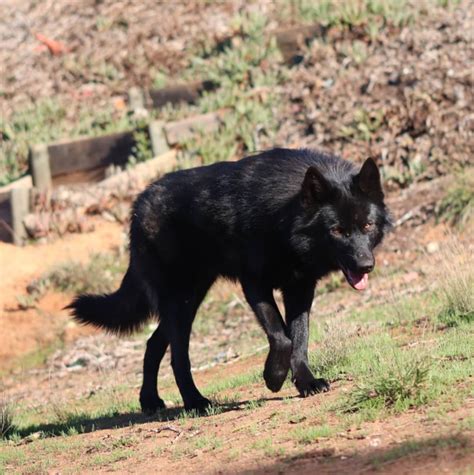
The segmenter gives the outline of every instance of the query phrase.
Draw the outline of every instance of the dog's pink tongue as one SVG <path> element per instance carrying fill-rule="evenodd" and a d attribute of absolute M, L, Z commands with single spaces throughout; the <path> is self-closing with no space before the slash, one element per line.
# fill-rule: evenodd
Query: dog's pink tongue
<path fill-rule="evenodd" d="M 348 270 L 346 276 L 350 285 L 357 290 L 365 290 L 367 286 L 368 282 L 368 274 L 366 273 L 357 273 L 349 271 Z"/>

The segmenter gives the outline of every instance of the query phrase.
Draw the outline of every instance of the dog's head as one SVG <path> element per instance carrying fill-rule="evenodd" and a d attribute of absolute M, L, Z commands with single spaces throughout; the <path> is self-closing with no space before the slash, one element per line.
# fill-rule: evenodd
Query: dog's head
<path fill-rule="evenodd" d="M 324 248 L 330 255 L 326 256 L 335 268 L 340 268 L 351 286 L 358 290 L 364 290 L 367 285 L 369 273 L 374 269 L 375 261 L 373 250 L 382 240 L 385 233 L 390 227 L 390 219 L 384 203 L 384 198 L 379 171 L 374 161 L 369 157 L 357 173 L 340 174 L 336 173 L 322 173 L 317 167 L 308 167 L 302 187 L 303 203 L 309 214 L 313 229 L 318 233 L 318 238 L 324 241 Z"/>

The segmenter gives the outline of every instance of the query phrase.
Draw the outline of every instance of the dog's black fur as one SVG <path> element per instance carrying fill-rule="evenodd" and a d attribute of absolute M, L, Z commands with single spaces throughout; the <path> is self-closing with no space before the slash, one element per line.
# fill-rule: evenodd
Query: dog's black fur
<path fill-rule="evenodd" d="M 270 347 L 264 370 L 265 385 L 274 392 L 280 389 L 290 369 L 297 389 L 304 396 L 329 389 L 327 381 L 314 378 L 309 368 L 307 355 L 309 315 L 316 282 L 329 272 L 341 269 L 353 287 L 362 288 L 374 264 L 373 250 L 381 241 L 390 224 L 377 166 L 368 158 L 360 170 L 354 165 L 337 157 L 308 150 L 275 149 L 237 162 L 228 162 L 170 173 L 149 186 L 137 199 L 133 208 L 130 233 L 130 264 L 120 288 L 110 295 L 81 295 L 69 305 L 76 320 L 119 332 L 128 332 L 137 328 L 150 317 L 159 317 L 159 326 L 148 341 L 144 362 L 144 378 L 140 396 L 142 410 L 149 412 L 165 407 L 157 392 L 157 374 L 161 361 L 170 343 L 174 374 L 186 408 L 201 410 L 211 404 L 196 388 L 191 373 L 188 351 L 191 328 L 197 310 L 211 285 L 219 276 L 240 281 L 246 298 L 268 338 Z M 282 318 L 273 296 L 273 289 L 280 289 L 283 296 L 286 322 Z"/>

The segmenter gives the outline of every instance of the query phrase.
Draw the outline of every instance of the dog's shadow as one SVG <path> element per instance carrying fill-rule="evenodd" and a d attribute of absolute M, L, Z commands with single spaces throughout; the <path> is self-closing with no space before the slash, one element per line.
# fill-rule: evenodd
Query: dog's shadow
<path fill-rule="evenodd" d="M 153 422 L 169 422 L 191 418 L 202 417 L 212 417 L 227 412 L 248 410 L 259 407 L 265 403 L 271 401 L 281 401 L 289 397 L 265 397 L 253 400 L 247 400 L 232 402 L 215 403 L 208 409 L 202 412 L 191 411 L 187 411 L 182 407 L 174 407 L 161 410 L 149 415 L 138 412 L 116 413 L 109 416 L 94 417 L 86 414 L 74 414 L 63 420 L 56 423 L 38 424 L 33 424 L 23 428 L 18 429 L 14 431 L 15 437 L 21 440 L 28 439 L 32 437 L 49 437 L 71 435 L 79 433 L 87 433 L 100 430 L 115 429 Z M 293 396 L 289 399 L 299 397 Z"/>

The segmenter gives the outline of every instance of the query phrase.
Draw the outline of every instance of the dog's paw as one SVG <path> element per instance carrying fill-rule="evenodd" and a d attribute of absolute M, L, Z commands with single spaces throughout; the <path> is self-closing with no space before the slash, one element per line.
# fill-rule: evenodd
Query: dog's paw
<path fill-rule="evenodd" d="M 167 408 L 164 402 L 156 393 L 154 394 L 144 393 L 144 392 L 140 394 L 140 404 L 142 412 L 149 415 L 153 414 L 159 410 Z"/>
<path fill-rule="evenodd" d="M 200 414 L 205 413 L 207 409 L 211 407 L 212 406 L 212 402 L 206 398 L 202 397 L 200 398 L 185 402 L 184 406 L 186 411 L 195 411 Z"/>
<path fill-rule="evenodd" d="M 305 397 L 319 393 L 329 391 L 330 387 L 329 383 L 324 379 L 320 378 L 316 378 L 312 377 L 296 378 L 294 383 L 301 396 Z"/>
<path fill-rule="evenodd" d="M 289 340 L 278 347 L 271 347 L 266 361 L 263 375 L 267 388 L 274 392 L 278 392 L 281 388 L 287 376 L 290 366 L 292 347 L 290 340 Z"/>

